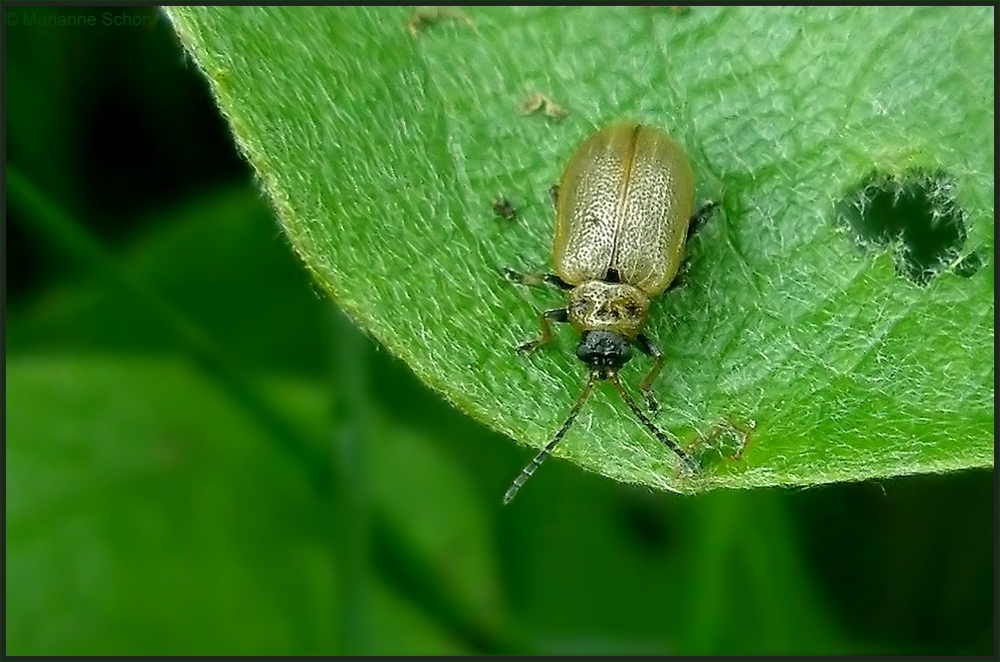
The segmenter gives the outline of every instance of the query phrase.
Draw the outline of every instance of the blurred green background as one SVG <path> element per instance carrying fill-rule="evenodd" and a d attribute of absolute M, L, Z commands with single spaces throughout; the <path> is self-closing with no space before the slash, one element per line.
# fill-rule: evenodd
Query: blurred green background
<path fill-rule="evenodd" d="M 203 654 L 988 654 L 994 651 L 993 475 L 985 471 L 798 490 L 723 491 L 688 498 L 614 484 L 552 459 L 509 508 L 499 498 L 533 453 L 469 420 L 427 389 L 320 294 L 289 248 L 235 148 L 202 80 L 156 8 L 32 8 L 36 16 L 94 16 L 94 26 L 24 25 L 24 8 L 7 8 L 4 37 L 7 67 L 6 380 L 6 653 L 10 655 Z"/>

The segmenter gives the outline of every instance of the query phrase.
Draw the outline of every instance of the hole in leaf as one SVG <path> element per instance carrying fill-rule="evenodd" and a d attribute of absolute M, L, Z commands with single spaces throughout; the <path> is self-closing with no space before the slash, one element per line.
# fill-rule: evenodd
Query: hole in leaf
<path fill-rule="evenodd" d="M 982 265 L 982 259 L 975 251 L 958 261 L 967 238 L 968 214 L 955 201 L 956 182 L 943 171 L 909 170 L 901 178 L 873 171 L 838 204 L 837 217 L 852 229 L 859 244 L 864 248 L 880 251 L 889 248 L 895 252 L 897 272 L 919 285 L 924 285 L 949 266 L 958 276 L 971 277 Z"/>
<path fill-rule="evenodd" d="M 727 418 L 723 418 L 705 433 L 697 435 L 694 441 L 688 444 L 685 449 L 694 459 L 701 468 L 707 470 L 726 461 L 738 461 L 749 442 L 752 432 L 757 422 L 750 418 L 740 425 Z"/>

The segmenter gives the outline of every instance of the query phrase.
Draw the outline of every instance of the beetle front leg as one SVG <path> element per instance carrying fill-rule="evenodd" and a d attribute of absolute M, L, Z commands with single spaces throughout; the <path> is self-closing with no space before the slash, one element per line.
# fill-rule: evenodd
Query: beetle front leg
<path fill-rule="evenodd" d="M 551 341 L 552 335 L 551 327 L 549 320 L 563 323 L 568 321 L 568 312 L 566 308 L 545 310 L 540 317 L 541 333 L 540 337 L 534 340 L 524 343 L 517 347 L 517 351 L 523 353 L 529 353 Z"/>
<path fill-rule="evenodd" d="M 647 401 L 647 405 L 650 411 L 656 411 L 660 408 L 651 391 L 652 384 L 661 370 L 663 365 L 663 357 L 662 353 L 656 345 L 644 334 L 640 334 L 636 339 L 636 345 L 642 352 L 654 359 L 654 365 L 641 382 L 640 389 L 643 393 Z"/>

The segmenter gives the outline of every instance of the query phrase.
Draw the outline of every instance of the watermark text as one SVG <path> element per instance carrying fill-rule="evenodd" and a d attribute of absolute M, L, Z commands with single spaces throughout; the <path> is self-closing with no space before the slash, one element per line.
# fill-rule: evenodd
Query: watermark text
<path fill-rule="evenodd" d="M 157 22 L 158 14 L 145 12 L 108 11 L 99 14 L 64 12 L 52 13 L 23 9 L 8 8 L 3 19 L 7 26 L 64 28 L 109 27 L 149 27 Z"/>

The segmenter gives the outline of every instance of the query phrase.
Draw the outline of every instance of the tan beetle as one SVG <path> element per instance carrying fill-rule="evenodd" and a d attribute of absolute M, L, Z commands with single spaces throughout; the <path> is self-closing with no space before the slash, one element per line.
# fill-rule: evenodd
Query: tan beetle
<path fill-rule="evenodd" d="M 569 291 L 567 307 L 542 312 L 540 337 L 517 347 L 521 352 L 530 352 L 552 340 L 550 321 L 568 322 L 582 334 L 575 355 L 591 368 L 586 385 L 557 434 L 515 480 L 503 499 L 507 504 L 568 431 L 598 380 L 609 380 L 638 419 L 657 438 L 681 458 L 690 471 L 698 471 L 697 464 L 677 443 L 656 427 L 624 389 L 617 372 L 631 357 L 632 344 L 654 359 L 654 365 L 639 385 L 653 411 L 657 406 L 650 389 L 663 364 L 662 353 L 642 331 L 646 323 L 650 298 L 663 293 L 672 283 L 683 260 L 685 241 L 716 206 L 709 202 L 692 218 L 695 191 L 693 173 L 683 149 L 662 130 L 633 123 L 618 123 L 587 137 L 570 158 L 558 187 L 551 189 L 557 212 L 553 254 L 555 274 L 529 275 L 506 269 L 507 278 L 524 285 L 552 284 Z"/>

